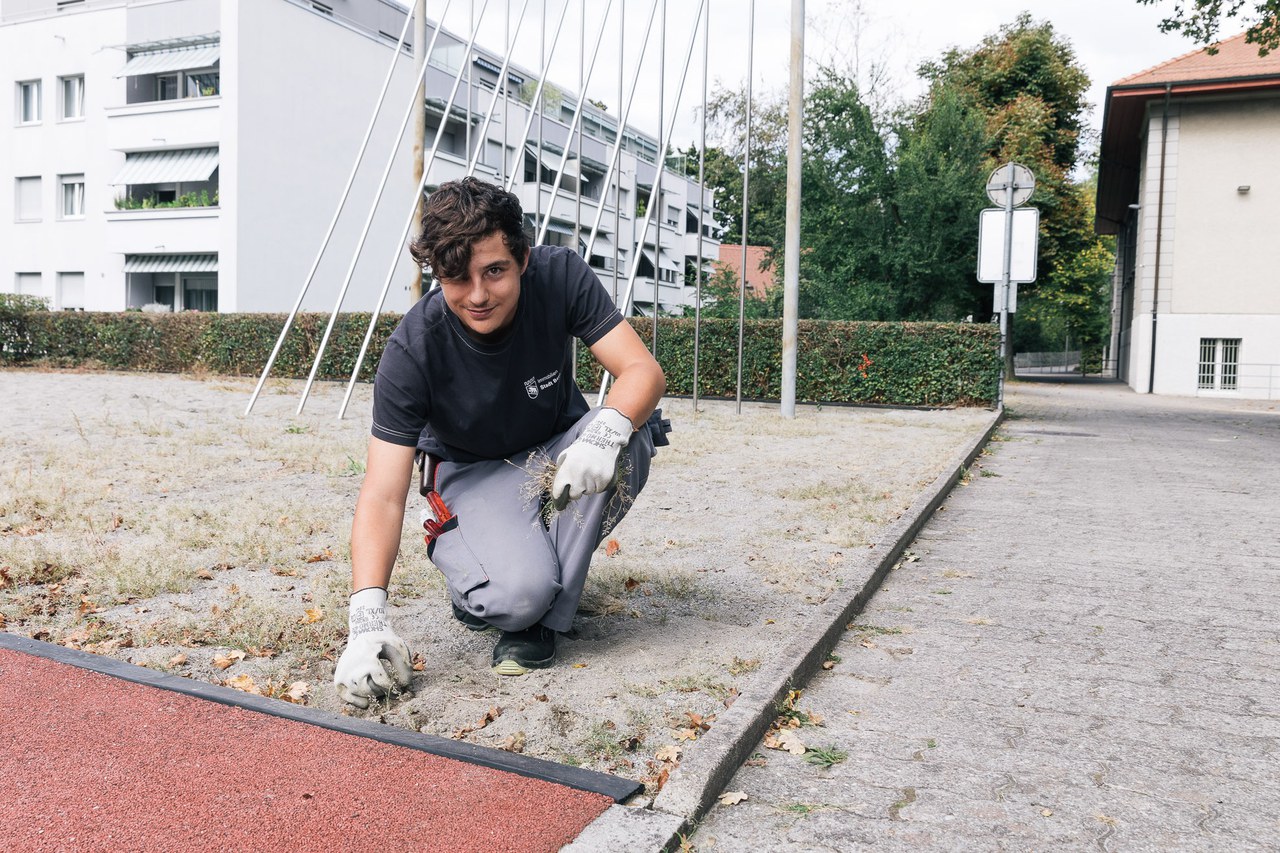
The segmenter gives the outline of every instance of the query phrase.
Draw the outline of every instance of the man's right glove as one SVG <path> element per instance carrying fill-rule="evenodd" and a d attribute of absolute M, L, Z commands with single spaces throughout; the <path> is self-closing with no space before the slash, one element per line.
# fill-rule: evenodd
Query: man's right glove
<path fill-rule="evenodd" d="M 359 708 L 368 708 L 371 699 L 408 687 L 411 680 L 411 654 L 406 644 L 389 626 L 386 614 L 387 591 L 377 586 L 356 591 L 350 598 L 348 643 L 335 668 L 334 681 L 340 699 Z M 392 677 L 388 675 L 382 663 L 383 658 L 391 665 Z"/>

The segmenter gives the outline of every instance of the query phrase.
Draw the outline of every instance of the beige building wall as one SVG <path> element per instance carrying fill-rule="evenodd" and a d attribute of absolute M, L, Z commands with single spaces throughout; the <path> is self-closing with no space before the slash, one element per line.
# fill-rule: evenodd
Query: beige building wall
<path fill-rule="evenodd" d="M 1176 240 L 1169 278 L 1170 309 L 1176 314 L 1280 314 L 1280 234 L 1276 233 L 1280 217 L 1280 96 L 1263 100 L 1184 103 L 1181 111 L 1177 169 L 1186 179 L 1179 181 L 1174 230 L 1182 239 Z"/>

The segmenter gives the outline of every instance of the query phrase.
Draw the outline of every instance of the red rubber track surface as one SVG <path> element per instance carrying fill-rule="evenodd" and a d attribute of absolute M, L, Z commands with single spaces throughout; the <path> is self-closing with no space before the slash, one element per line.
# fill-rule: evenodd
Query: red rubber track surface
<path fill-rule="evenodd" d="M 553 851 L 576 837 L 587 824 L 613 804 L 610 797 L 118 679 L 51 660 L 0 648 L 0 851 L 346 850 Z"/>

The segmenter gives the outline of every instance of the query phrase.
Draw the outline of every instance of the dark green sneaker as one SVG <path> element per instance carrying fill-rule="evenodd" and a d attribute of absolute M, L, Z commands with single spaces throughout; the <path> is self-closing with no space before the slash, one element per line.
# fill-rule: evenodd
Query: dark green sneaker
<path fill-rule="evenodd" d="M 532 669 L 549 667 L 554 661 L 556 652 L 556 632 L 539 624 L 520 631 L 504 631 L 494 649 L 493 656 L 493 671 L 500 675 L 517 676 L 522 675 Z"/>
<path fill-rule="evenodd" d="M 453 617 L 471 631 L 484 631 L 491 627 L 489 623 L 465 610 L 460 607 L 451 601 Z"/>

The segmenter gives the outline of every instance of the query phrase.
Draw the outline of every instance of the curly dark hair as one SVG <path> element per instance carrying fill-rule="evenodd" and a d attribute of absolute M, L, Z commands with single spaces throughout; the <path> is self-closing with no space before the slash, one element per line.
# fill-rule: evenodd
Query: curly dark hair
<path fill-rule="evenodd" d="M 523 264 L 529 252 L 529 241 L 523 229 L 523 213 L 518 197 L 500 187 L 472 177 L 466 177 L 459 180 L 446 182 L 430 195 L 424 206 L 421 236 L 409 246 L 410 253 L 418 264 L 429 267 L 436 278 L 461 278 L 467 275 L 474 243 L 496 232 L 502 234 L 505 244 L 518 264 Z"/>

